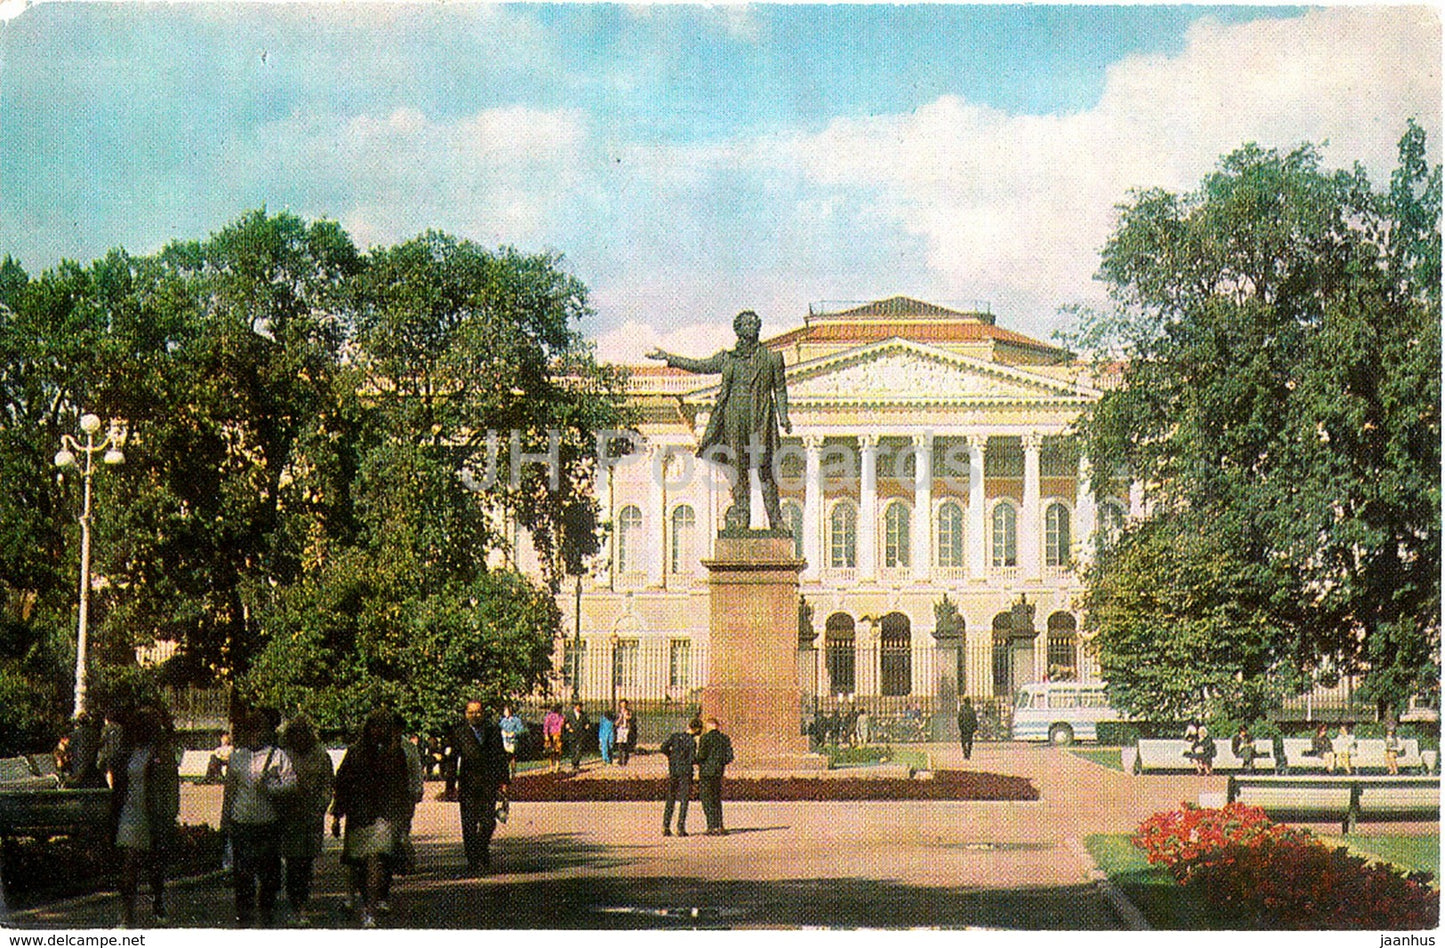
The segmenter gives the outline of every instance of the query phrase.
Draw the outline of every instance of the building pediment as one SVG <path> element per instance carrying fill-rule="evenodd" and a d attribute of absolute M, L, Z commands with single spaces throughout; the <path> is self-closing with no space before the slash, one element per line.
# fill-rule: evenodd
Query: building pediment
<path fill-rule="evenodd" d="M 1020 367 L 1001 364 L 897 338 L 793 365 L 787 370 L 789 401 L 795 404 L 870 406 L 896 405 L 903 406 L 1004 404 L 1009 403 L 1077 403 L 1096 399 L 1099 393 L 1090 387 Z M 717 395 L 717 385 L 695 391 L 688 400 L 708 401 Z"/>

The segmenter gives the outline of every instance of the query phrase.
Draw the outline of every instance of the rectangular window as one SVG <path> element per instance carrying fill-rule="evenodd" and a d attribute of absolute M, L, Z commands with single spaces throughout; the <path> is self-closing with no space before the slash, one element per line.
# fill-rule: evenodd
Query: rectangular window
<path fill-rule="evenodd" d="M 675 639 L 670 641 L 669 648 L 669 688 L 675 690 L 685 690 L 691 688 L 691 641 L 686 639 Z"/>
<path fill-rule="evenodd" d="M 635 689 L 637 682 L 637 669 L 639 649 L 639 643 L 636 639 L 618 641 L 613 652 L 613 685 L 620 690 L 628 690 Z"/>
<path fill-rule="evenodd" d="M 583 640 L 579 642 L 573 641 L 565 643 L 564 649 L 563 672 L 564 684 L 568 687 L 579 687 L 586 667 L 586 650 L 587 642 Z"/>

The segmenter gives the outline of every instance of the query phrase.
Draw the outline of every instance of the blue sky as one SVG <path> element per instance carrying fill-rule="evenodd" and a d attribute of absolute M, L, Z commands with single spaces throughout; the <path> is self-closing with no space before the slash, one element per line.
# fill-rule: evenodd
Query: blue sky
<path fill-rule="evenodd" d="M 597 315 L 588 328 L 605 356 L 633 359 L 653 343 L 698 352 L 727 341 L 731 313 L 750 306 L 763 314 L 767 334 L 799 324 L 810 302 L 906 294 L 941 302 L 987 301 L 1003 324 L 1044 338 L 1065 322 L 1060 305 L 1099 300 L 1092 275 L 1116 205 L 1135 187 L 1191 188 L 1222 154 L 1250 140 L 1282 148 L 1312 140 L 1338 165 L 1360 160 L 1382 181 L 1407 117 L 1417 117 L 1437 145 L 1440 126 L 1440 25 L 1432 7 L 780 6 L 113 4 L 0 0 L 0 248 L 35 272 L 65 258 L 89 260 L 118 245 L 143 254 L 176 237 L 201 237 L 257 205 L 339 220 L 362 246 L 399 241 L 432 227 L 492 245 L 557 251 L 592 289 Z"/>

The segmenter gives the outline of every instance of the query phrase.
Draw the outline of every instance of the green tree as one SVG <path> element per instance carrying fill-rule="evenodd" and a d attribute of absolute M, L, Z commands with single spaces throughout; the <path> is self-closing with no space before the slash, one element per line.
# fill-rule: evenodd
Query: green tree
<path fill-rule="evenodd" d="M 1157 516 L 1133 527 L 1090 570 L 1087 603 L 1110 679 L 1137 711 L 1152 706 L 1149 689 L 1163 686 L 1135 657 L 1151 653 L 1197 695 L 1217 697 L 1244 714 L 1268 696 L 1262 677 L 1297 687 L 1315 675 L 1359 671 L 1383 710 L 1438 681 L 1439 535 L 1440 170 L 1425 167 L 1423 134 L 1412 122 L 1400 146 L 1401 162 L 1388 192 L 1375 192 L 1363 170 L 1326 172 L 1312 146 L 1281 153 L 1249 145 L 1226 157 L 1197 191 L 1182 196 L 1154 190 L 1133 194 L 1103 252 L 1101 273 L 1118 307 L 1086 318 L 1077 343 L 1124 357 L 1122 384 L 1102 398 L 1082 423 L 1099 471 L 1129 473 L 1146 484 Z"/>

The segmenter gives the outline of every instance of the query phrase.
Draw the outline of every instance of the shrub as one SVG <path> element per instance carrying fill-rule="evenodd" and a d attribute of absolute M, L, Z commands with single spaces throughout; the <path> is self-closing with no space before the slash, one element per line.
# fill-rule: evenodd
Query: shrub
<path fill-rule="evenodd" d="M 1424 874 L 1407 875 L 1387 865 L 1372 864 L 1342 848 L 1328 846 L 1307 831 L 1271 823 L 1260 809 L 1233 803 L 1221 809 L 1202 809 L 1185 803 L 1180 810 L 1156 814 L 1142 824 L 1133 840 L 1152 864 L 1164 865 L 1180 882 L 1199 891 L 1213 916 L 1231 926 L 1273 929 L 1433 928 L 1438 923 L 1439 903 Z"/>
<path fill-rule="evenodd" d="M 1141 735 L 1139 727 L 1133 723 L 1120 721 L 1102 721 L 1097 724 L 1098 742 L 1103 745 L 1128 746 L 1136 744 Z"/>

